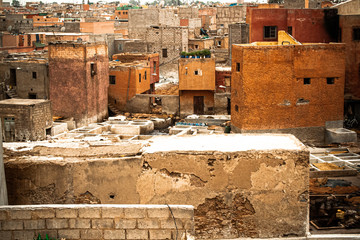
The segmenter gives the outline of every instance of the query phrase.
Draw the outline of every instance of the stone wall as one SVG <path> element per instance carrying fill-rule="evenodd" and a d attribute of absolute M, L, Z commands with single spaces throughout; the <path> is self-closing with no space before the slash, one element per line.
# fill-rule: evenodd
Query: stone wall
<path fill-rule="evenodd" d="M 235 6 L 231 7 L 217 7 L 216 16 L 216 22 L 217 30 L 222 29 L 224 30 L 224 33 L 228 33 L 228 28 L 229 24 L 244 22 L 246 17 L 246 6 Z"/>
<path fill-rule="evenodd" d="M 35 239 L 40 233 L 43 239 L 47 235 L 51 238 L 57 238 L 90 240 L 101 239 L 105 240 L 116 239 L 179 239 L 186 235 L 192 235 L 194 232 L 194 210 L 192 206 L 170 205 L 172 206 L 160 205 L 46 205 L 41 206 L 31 205 L 22 206 L 0 206 L 0 220 L 1 224 L 0 239 L 13 240 L 26 240 Z"/>
<path fill-rule="evenodd" d="M 229 57 L 231 62 L 231 58 L 232 44 L 244 44 L 249 43 L 249 24 L 243 23 L 237 23 L 233 24 L 229 24 Z"/>

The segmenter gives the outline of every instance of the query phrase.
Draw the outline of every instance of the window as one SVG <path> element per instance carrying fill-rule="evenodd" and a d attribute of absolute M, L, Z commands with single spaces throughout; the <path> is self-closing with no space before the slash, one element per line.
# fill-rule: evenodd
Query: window
<path fill-rule="evenodd" d="M 264 39 L 276 39 L 277 37 L 277 27 L 275 26 L 264 26 Z"/>
<path fill-rule="evenodd" d="M 167 49 L 162 49 L 162 56 L 163 58 L 167 58 L 168 56 Z"/>
<path fill-rule="evenodd" d="M 199 71 L 197 70 L 195 70 L 194 73 L 194 75 L 199 75 Z"/>
<path fill-rule="evenodd" d="M 147 71 L 145 71 L 144 76 L 144 80 L 147 80 Z"/>
<path fill-rule="evenodd" d="M 90 66 L 91 76 L 97 75 L 96 74 L 96 67 L 95 63 L 91 63 Z"/>
<path fill-rule="evenodd" d="M 33 45 L 31 43 L 31 35 L 28 35 L 27 38 L 28 38 L 27 41 L 27 45 L 29 46 Z"/>
<path fill-rule="evenodd" d="M 334 84 L 335 82 L 335 78 L 334 77 L 330 77 L 328 78 L 327 79 L 327 84 Z"/>
<path fill-rule="evenodd" d="M 139 75 L 139 83 L 141 83 L 141 72 Z"/>
<path fill-rule="evenodd" d="M 37 78 L 37 72 L 32 72 L 32 78 L 35 79 Z"/>
<path fill-rule="evenodd" d="M 292 35 L 292 26 L 288 26 L 287 29 L 288 34 Z"/>
<path fill-rule="evenodd" d="M 114 85 L 116 84 L 116 76 L 110 75 L 109 78 L 109 84 Z"/>
<path fill-rule="evenodd" d="M 198 49 L 199 47 L 199 45 L 195 45 L 195 49 Z"/>
<path fill-rule="evenodd" d="M 239 72 L 240 72 L 240 63 L 236 63 L 236 71 Z"/>
<path fill-rule="evenodd" d="M 223 42 L 219 41 L 218 42 L 217 46 L 221 46 L 221 43 Z"/>
<path fill-rule="evenodd" d="M 153 65 L 153 73 L 156 74 L 156 62 L 154 60 Z"/>
<path fill-rule="evenodd" d="M 238 105 L 235 105 L 235 111 L 238 112 L 239 110 L 239 109 Z"/>
<path fill-rule="evenodd" d="M 304 78 L 303 81 L 304 85 L 310 85 L 311 81 L 311 79 L 309 78 Z"/>
<path fill-rule="evenodd" d="M 36 99 L 37 98 L 37 94 L 35 93 L 29 93 L 28 96 L 29 99 Z"/>
<path fill-rule="evenodd" d="M 360 27 L 355 27 L 357 28 L 353 28 L 353 40 L 356 41 L 360 41 Z"/>
<path fill-rule="evenodd" d="M 123 45 L 122 44 L 118 44 L 118 50 L 121 51 L 123 50 Z"/>

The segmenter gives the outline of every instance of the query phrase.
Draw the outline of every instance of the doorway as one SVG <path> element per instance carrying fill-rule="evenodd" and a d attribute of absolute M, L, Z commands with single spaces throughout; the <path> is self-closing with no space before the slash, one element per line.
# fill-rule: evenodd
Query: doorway
<path fill-rule="evenodd" d="M 204 113 L 204 96 L 194 96 L 194 100 L 193 102 L 194 106 L 193 110 L 194 108 L 194 114 L 201 115 L 205 114 Z"/>
<path fill-rule="evenodd" d="M 11 142 L 15 141 L 15 119 L 10 117 L 5 117 L 4 120 L 4 135 L 3 133 L 4 138 L 4 142 Z"/>

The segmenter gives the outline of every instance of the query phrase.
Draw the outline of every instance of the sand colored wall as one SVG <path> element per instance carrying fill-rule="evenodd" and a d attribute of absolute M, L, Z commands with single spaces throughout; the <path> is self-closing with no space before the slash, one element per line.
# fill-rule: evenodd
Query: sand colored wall
<path fill-rule="evenodd" d="M 193 58 L 180 58 L 179 61 L 179 90 L 215 90 L 215 58 L 199 58 L 201 59 L 196 58 L 192 59 Z M 198 75 L 195 75 L 195 71 L 198 71 Z"/>

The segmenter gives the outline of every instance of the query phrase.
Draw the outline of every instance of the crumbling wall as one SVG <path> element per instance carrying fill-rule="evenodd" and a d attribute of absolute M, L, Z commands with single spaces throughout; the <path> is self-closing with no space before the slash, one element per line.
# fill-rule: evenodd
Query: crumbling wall
<path fill-rule="evenodd" d="M 60 205 L 42 206 L 29 205 L 25 206 L 0 206 L 0 220 L 1 226 L 0 235 L 1 239 L 11 240 L 28 239 L 37 239 L 39 233 L 44 240 L 46 235 L 52 239 L 102 239 L 106 240 L 111 239 L 178 239 L 191 236 L 194 232 L 194 210 L 192 206 L 140 205 Z"/>
<path fill-rule="evenodd" d="M 222 29 L 224 33 L 228 33 L 228 28 L 229 24 L 237 23 L 245 21 L 246 15 L 246 6 L 234 6 L 230 7 L 217 7 L 216 16 L 216 24 L 217 30 Z"/>
<path fill-rule="evenodd" d="M 249 24 L 243 23 L 237 23 L 233 24 L 229 24 L 229 57 L 231 62 L 231 58 L 232 44 L 244 44 L 249 43 Z"/>

